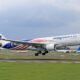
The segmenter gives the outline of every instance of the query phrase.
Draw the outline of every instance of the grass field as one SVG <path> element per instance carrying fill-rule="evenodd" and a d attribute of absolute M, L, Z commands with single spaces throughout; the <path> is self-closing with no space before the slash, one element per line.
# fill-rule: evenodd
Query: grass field
<path fill-rule="evenodd" d="M 80 64 L 72 63 L 62 63 L 56 62 L 58 63 L 41 62 L 0 62 L 0 80 L 80 80 Z M 35 59 L 35 58 L 37 59 L 42 58 L 44 59 L 49 58 L 49 59 L 53 58 L 51 59 L 56 58 L 61 58 L 59 59 L 63 58 L 66 59 L 64 58 L 76 59 L 80 59 L 80 54 L 76 55 L 76 53 L 72 53 L 68 54 L 64 53 L 49 53 L 48 55 L 44 56 L 40 55 L 40 56 L 35 57 L 33 52 L 22 53 L 18 53 L 13 51 L 5 50 L 0 50 L 0 58 L 8 59 L 10 58 L 25 59 L 23 58 L 28 59 L 33 59 L 31 58 Z"/>
<path fill-rule="evenodd" d="M 61 63 L 31 63 L 33 62 L 28 63 L 24 62 L 0 62 L 0 80 L 80 80 L 80 64 L 75 64 L 69 63 L 65 64 Z"/>

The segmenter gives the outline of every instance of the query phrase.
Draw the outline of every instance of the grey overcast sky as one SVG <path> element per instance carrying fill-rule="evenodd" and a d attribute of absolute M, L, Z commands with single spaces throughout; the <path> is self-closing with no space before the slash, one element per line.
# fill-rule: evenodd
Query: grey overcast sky
<path fill-rule="evenodd" d="M 71 34 L 80 33 L 80 0 L 0 0 L 0 33 L 11 39 L 30 39 L 36 37 L 53 36 L 58 35 Z"/>

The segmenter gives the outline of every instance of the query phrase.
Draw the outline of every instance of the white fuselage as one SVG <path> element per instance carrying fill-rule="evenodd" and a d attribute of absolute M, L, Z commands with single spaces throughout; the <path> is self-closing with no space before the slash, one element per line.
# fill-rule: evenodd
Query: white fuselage
<path fill-rule="evenodd" d="M 43 49 L 50 50 L 54 50 L 55 46 L 58 47 L 69 46 L 73 46 L 80 45 L 80 34 L 75 34 L 71 35 L 65 35 L 61 36 L 47 37 L 37 38 L 27 41 L 25 41 L 30 43 L 30 45 L 28 45 L 31 49 L 31 46 L 31 44 L 36 43 L 33 45 L 32 46 L 33 47 L 37 49 Z M 3 41 L 3 39 L 0 43 L 2 43 L 2 47 L 4 48 L 8 48 L 8 49 L 12 48 L 16 46 L 13 42 L 12 44 L 12 40 L 11 42 L 9 41 Z M 20 43 L 23 44 L 21 47 L 21 45 L 19 46 L 18 47 L 22 48 L 20 47 L 24 48 L 24 44 L 25 43 Z M 40 46 L 37 45 L 41 44 L 40 45 Z M 26 44 L 27 47 L 27 43 Z M 16 41 L 15 42 L 16 44 Z M 39 44 L 36 44 L 37 43 Z M 26 49 L 26 48 L 25 47 L 25 49 Z"/>
<path fill-rule="evenodd" d="M 80 45 L 80 34 L 75 34 L 71 35 L 67 35 L 59 36 L 49 37 L 37 38 L 30 41 L 34 42 L 39 43 L 49 44 L 53 44 L 59 46 L 57 47 L 62 46 L 71 46 Z"/>

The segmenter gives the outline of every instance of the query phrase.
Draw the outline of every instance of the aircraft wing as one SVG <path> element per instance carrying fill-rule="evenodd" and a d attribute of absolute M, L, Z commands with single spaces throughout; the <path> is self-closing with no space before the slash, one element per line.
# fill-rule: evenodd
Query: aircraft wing
<path fill-rule="evenodd" d="M 24 41 L 12 40 L 7 39 L 3 39 L 1 40 L 8 41 L 18 44 L 25 44 L 31 46 L 36 46 L 37 47 L 45 45 L 44 43 L 38 43 L 34 42 Z"/>

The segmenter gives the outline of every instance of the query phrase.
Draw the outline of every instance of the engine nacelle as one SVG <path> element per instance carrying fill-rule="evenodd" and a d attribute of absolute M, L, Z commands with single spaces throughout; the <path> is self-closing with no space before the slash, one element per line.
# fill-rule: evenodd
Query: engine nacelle
<path fill-rule="evenodd" d="M 45 49 L 50 50 L 54 50 L 55 45 L 53 44 L 47 44 L 45 47 Z"/>

